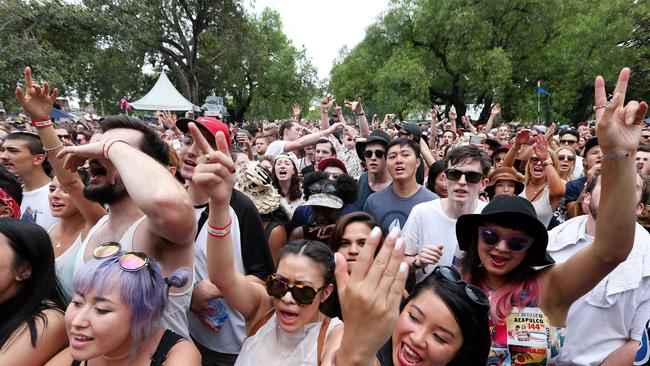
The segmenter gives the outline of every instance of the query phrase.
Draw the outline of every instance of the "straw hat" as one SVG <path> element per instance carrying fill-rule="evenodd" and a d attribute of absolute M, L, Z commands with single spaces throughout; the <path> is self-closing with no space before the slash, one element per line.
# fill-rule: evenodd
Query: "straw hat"
<path fill-rule="evenodd" d="M 281 196 L 273 186 L 270 172 L 266 169 L 257 161 L 248 161 L 239 167 L 237 173 L 237 181 L 235 185 L 235 189 L 239 190 L 248 196 L 253 202 L 260 214 L 267 214 L 276 210 L 280 205 Z"/>

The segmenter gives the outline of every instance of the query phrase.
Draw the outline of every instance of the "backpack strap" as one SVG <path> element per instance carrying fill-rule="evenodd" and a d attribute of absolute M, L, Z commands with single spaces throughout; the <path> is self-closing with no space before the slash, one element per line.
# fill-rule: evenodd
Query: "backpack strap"
<path fill-rule="evenodd" d="M 321 357 L 323 345 L 325 340 L 331 319 L 331 318 L 326 316 L 323 321 L 321 327 L 318 337 L 317 346 L 317 360 L 319 366 L 321 363 Z"/>
<path fill-rule="evenodd" d="M 195 242 L 198 237 L 199 233 L 200 233 L 202 228 L 206 222 L 208 218 L 209 214 L 209 208 L 207 205 L 204 210 L 201 213 L 199 219 L 197 223 L 197 231 L 195 237 Z"/>
<path fill-rule="evenodd" d="M 265 324 L 269 321 L 272 316 L 275 310 L 275 308 L 271 308 L 268 312 L 253 325 L 249 331 L 248 334 L 249 337 L 255 335 L 258 330 Z"/>

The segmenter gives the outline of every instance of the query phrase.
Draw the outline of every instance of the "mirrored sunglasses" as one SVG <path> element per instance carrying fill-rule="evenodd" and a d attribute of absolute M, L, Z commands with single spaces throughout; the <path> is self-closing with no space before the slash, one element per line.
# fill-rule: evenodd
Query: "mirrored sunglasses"
<path fill-rule="evenodd" d="M 122 253 L 120 243 L 116 242 L 108 242 L 99 245 L 93 252 L 94 259 L 105 259 L 121 253 L 123 254 L 119 257 L 119 265 L 124 271 L 133 272 L 137 271 L 148 266 L 149 260 L 145 253 L 131 251 Z"/>
<path fill-rule="evenodd" d="M 482 307 L 489 307 L 489 300 L 487 296 L 481 289 L 476 286 L 469 284 L 462 280 L 460 273 L 453 267 L 449 266 L 439 266 L 435 268 L 433 273 L 437 276 L 463 287 L 468 298 L 476 304 Z"/>

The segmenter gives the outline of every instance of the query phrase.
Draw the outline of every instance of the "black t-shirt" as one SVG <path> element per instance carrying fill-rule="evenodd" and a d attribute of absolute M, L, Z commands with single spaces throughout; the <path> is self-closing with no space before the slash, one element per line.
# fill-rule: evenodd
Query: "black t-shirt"
<path fill-rule="evenodd" d="M 380 349 L 376 354 L 376 356 L 381 366 L 394 366 L 392 359 L 392 338 L 390 338 Z"/>

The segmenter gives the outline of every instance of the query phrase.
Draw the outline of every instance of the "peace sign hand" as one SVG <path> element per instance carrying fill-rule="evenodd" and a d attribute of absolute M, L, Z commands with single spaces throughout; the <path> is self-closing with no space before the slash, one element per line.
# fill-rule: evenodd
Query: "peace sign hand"
<path fill-rule="evenodd" d="M 19 86 L 16 87 L 16 97 L 23 108 L 29 115 L 32 120 L 49 120 L 49 115 L 52 109 L 52 107 L 58 96 L 58 89 L 55 88 L 50 96 L 50 88 L 48 83 L 44 82 L 43 87 L 32 83 L 31 67 L 25 67 L 25 91 Z"/>
<path fill-rule="evenodd" d="M 195 169 L 192 181 L 201 191 L 209 197 L 212 204 L 223 205 L 228 205 L 233 187 L 235 183 L 235 165 L 230 155 L 227 142 L 224 134 L 220 131 L 215 134 L 215 138 L 217 151 L 213 150 L 209 145 L 207 141 L 194 123 L 188 123 L 189 130 L 202 155 L 198 160 L 198 164 Z"/>
<path fill-rule="evenodd" d="M 618 79 L 615 89 L 613 98 L 608 102 L 607 100 L 604 80 L 602 76 L 597 76 L 595 80 L 595 100 L 596 128 L 599 144 L 603 153 L 628 152 L 635 151 L 637 147 L 641 135 L 642 123 L 648 109 L 646 102 L 629 101 L 625 106 L 624 104 L 625 96 L 630 73 L 630 68 L 623 68 L 620 73 Z"/>

